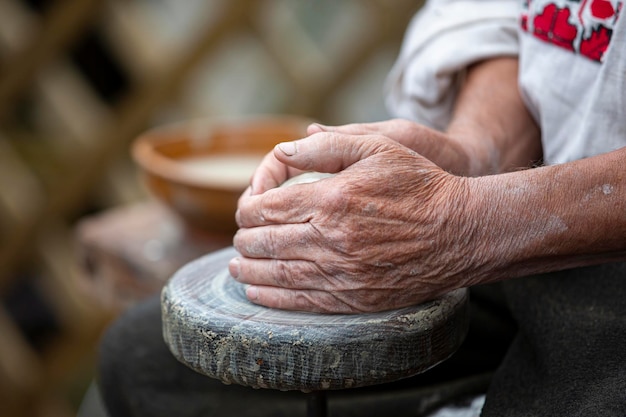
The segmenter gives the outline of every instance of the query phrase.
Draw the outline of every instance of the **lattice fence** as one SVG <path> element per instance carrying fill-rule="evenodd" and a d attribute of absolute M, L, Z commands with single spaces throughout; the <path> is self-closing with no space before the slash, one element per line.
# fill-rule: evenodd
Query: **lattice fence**
<path fill-rule="evenodd" d="M 0 297 L 0 415 L 63 415 L 74 415 L 70 400 L 58 396 L 55 386 L 68 378 L 85 356 L 88 363 L 99 332 L 110 316 L 85 302 L 75 284 L 77 271 L 74 249 L 74 224 L 84 214 L 146 198 L 128 156 L 128 147 L 135 136 L 148 127 L 175 120 L 209 116 L 260 113 L 284 113 L 306 115 L 330 124 L 386 118 L 381 97 L 383 78 L 393 62 L 408 21 L 420 5 L 421 1 L 390 0 L 73 0 L 39 1 L 0 0 Z M 40 330 L 36 317 L 24 324 L 20 311 L 30 318 L 41 304 L 51 332 Z"/>

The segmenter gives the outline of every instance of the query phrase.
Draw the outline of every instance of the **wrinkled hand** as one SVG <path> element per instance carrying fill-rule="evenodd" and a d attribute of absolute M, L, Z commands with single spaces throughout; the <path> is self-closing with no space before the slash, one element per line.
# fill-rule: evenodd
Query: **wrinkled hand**
<path fill-rule="evenodd" d="M 467 129 L 461 131 L 457 129 L 453 132 L 439 132 L 416 122 L 403 119 L 392 119 L 373 123 L 358 123 L 339 126 L 325 126 L 314 124 L 309 127 L 308 133 L 311 134 L 323 131 L 355 135 L 380 135 L 385 136 L 415 151 L 444 169 L 458 175 L 467 175 L 471 173 L 473 163 L 476 158 L 475 151 L 472 146 L 473 140 L 478 134 Z"/>
<path fill-rule="evenodd" d="M 397 142 L 381 135 L 347 135 L 334 132 L 319 132 L 298 141 L 279 144 L 262 165 L 264 177 L 240 198 L 237 219 L 240 228 L 233 243 L 242 256 L 231 261 L 228 268 L 237 281 L 248 284 L 247 295 L 252 302 L 275 308 L 340 313 L 379 311 L 411 305 L 433 298 L 453 289 L 466 286 L 464 271 L 470 269 L 476 256 L 471 256 L 465 226 L 473 223 L 464 218 L 468 213 L 464 208 L 467 198 L 466 179 L 451 175 L 420 155 Z M 272 188 L 301 171 L 317 171 L 339 174 L 313 183 L 281 188 Z"/>
<path fill-rule="evenodd" d="M 345 135 L 384 136 L 393 140 L 418 153 L 445 170 L 458 175 L 473 175 L 472 169 L 476 159 L 469 144 L 473 141 L 467 139 L 471 134 L 465 131 L 462 136 L 456 132 L 454 136 L 434 130 L 415 122 L 402 119 L 393 119 L 379 122 L 351 124 L 339 126 L 325 126 L 318 124 L 311 124 L 306 131 L 310 135 L 323 132 L 336 133 Z M 264 159 L 251 181 L 251 188 L 246 193 L 259 194 L 278 186 L 287 179 L 304 172 L 296 167 L 277 162 L 274 152 L 270 152 Z"/>

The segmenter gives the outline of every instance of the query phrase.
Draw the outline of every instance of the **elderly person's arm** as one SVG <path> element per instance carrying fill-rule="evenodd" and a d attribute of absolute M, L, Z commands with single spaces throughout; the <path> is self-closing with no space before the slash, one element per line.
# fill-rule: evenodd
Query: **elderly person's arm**
<path fill-rule="evenodd" d="M 517 90 L 517 58 L 497 58 L 473 65 L 467 71 L 467 75 L 456 101 L 451 122 L 445 133 L 434 131 L 423 125 L 411 121 L 396 119 L 377 123 L 355 124 L 336 127 L 310 127 L 309 134 L 323 130 L 352 134 L 378 134 L 389 137 L 421 154 L 443 168 L 459 175 L 476 176 L 509 171 L 525 167 L 539 160 L 541 156 L 541 146 L 538 129 L 525 107 Z"/>
<path fill-rule="evenodd" d="M 239 216 L 242 227 L 235 238 L 235 245 L 244 255 L 230 264 L 231 273 L 240 281 L 251 284 L 246 293 L 253 302 L 279 308 L 333 312 L 357 312 L 390 309 L 424 301 L 456 288 L 543 272 L 626 258 L 626 180 L 623 167 L 626 162 L 626 148 L 571 163 L 504 174 L 474 178 L 457 177 L 447 173 L 389 140 L 366 140 L 358 136 L 338 138 L 327 134 L 317 134 L 296 143 L 296 149 L 284 143 L 280 159 L 288 160 L 300 169 L 345 170 L 335 177 L 311 184 L 270 191 L 243 201 Z M 320 164 L 320 155 L 334 155 Z"/>
<path fill-rule="evenodd" d="M 372 133 L 352 130 L 353 134 L 318 131 L 306 139 L 279 145 L 266 159 L 253 179 L 253 191 L 242 196 L 237 216 L 241 228 L 233 242 L 243 256 L 231 261 L 230 272 L 240 281 L 251 285 L 246 294 L 256 303 L 279 308 L 334 312 L 374 311 L 404 306 L 430 299 L 452 289 L 524 275 L 624 258 L 626 247 L 625 149 L 567 164 L 472 178 L 450 174 L 484 174 L 524 166 L 539 157 L 538 132 L 519 98 L 510 60 L 488 61 L 473 68 L 461 94 L 447 136 L 413 124 L 407 130 L 388 128 L 399 121 L 376 125 Z M 317 183 L 269 190 L 292 174 L 308 170 L 338 172 L 337 176 Z M 356 125 L 332 130 L 364 128 Z M 420 155 L 433 159 L 440 167 Z"/>

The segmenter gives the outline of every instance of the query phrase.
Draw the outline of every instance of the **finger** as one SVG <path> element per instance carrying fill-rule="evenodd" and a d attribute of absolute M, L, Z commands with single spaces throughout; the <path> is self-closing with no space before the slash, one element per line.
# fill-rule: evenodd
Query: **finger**
<path fill-rule="evenodd" d="M 246 288 L 246 295 L 249 301 L 261 305 L 271 308 L 296 311 L 304 311 L 322 313 L 338 313 L 349 314 L 360 313 L 361 311 L 344 302 L 331 294 L 327 292 L 316 290 L 296 290 L 266 286 L 258 286 L 254 285 Z"/>
<path fill-rule="evenodd" d="M 280 224 L 260 227 L 246 228 L 242 228 L 237 231 L 233 239 L 233 245 L 243 256 L 248 258 L 283 259 L 314 260 L 320 253 L 319 245 L 315 242 L 320 239 L 314 229 L 307 223 L 300 224 Z"/>
<path fill-rule="evenodd" d="M 250 185 L 251 189 L 251 195 L 259 194 L 268 189 L 274 188 L 283 181 L 287 174 L 286 166 L 275 158 L 272 152 L 269 152 L 263 159 L 253 174 Z"/>
<path fill-rule="evenodd" d="M 326 131 L 331 131 L 332 127 L 322 125 L 318 123 L 313 123 L 307 127 L 307 131 L 306 131 L 308 136 L 318 133 Z"/>
<path fill-rule="evenodd" d="M 314 196 L 322 195 L 321 182 L 327 180 L 321 180 L 313 183 L 300 184 L 296 187 L 277 188 L 269 190 L 260 195 L 248 196 L 244 195 L 240 198 L 235 216 L 236 222 L 240 228 L 250 228 L 278 224 L 295 224 L 308 222 L 315 216 L 320 208 L 320 204 Z M 325 194 L 341 198 L 340 193 L 331 193 L 325 192 Z M 333 204 L 332 197 L 328 197 L 325 205 Z"/>
<path fill-rule="evenodd" d="M 290 167 L 275 158 L 275 157 L 272 151 L 265 156 L 253 175 L 251 180 L 249 193 L 242 195 L 256 195 L 261 194 L 270 189 L 277 187 L 289 178 L 302 172 Z"/>
<path fill-rule="evenodd" d="M 441 146 L 442 134 L 411 121 L 404 119 L 398 118 L 379 122 L 367 123 L 359 123 L 336 126 L 327 126 L 319 124 L 315 124 L 310 126 L 308 131 L 309 135 L 321 132 L 332 132 L 355 135 L 380 135 L 388 137 L 401 144 L 414 150 L 419 152 L 432 146 L 436 148 Z"/>
<path fill-rule="evenodd" d="M 387 133 L 391 130 L 387 126 L 388 122 L 376 122 L 374 123 L 356 123 L 337 126 L 331 126 L 314 123 L 307 128 L 307 134 L 311 135 L 322 132 L 335 132 L 347 134 L 358 135 L 383 134 Z"/>
<path fill-rule="evenodd" d="M 383 136 L 355 135 L 350 135 L 334 132 L 321 132 L 296 141 L 279 143 L 274 149 L 274 155 L 278 161 L 282 162 L 286 165 L 305 171 L 314 171 L 330 173 L 336 173 L 359 161 L 375 154 L 396 148 L 401 145 Z"/>
<path fill-rule="evenodd" d="M 231 276 L 241 283 L 253 285 L 269 286 L 293 289 L 308 290 L 312 289 L 325 290 L 330 290 L 330 286 L 315 262 L 300 260 L 289 260 L 289 261 L 269 259 L 254 259 L 238 257 L 231 260 L 228 267 Z"/>

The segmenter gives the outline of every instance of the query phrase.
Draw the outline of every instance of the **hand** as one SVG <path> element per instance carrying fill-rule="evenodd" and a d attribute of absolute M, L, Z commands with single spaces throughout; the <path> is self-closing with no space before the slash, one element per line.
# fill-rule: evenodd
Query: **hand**
<path fill-rule="evenodd" d="M 332 132 L 349 135 L 380 136 L 385 136 L 417 152 L 447 171 L 460 175 L 468 175 L 472 162 L 471 151 L 465 146 L 463 141 L 459 141 L 449 135 L 439 132 L 417 123 L 401 119 L 394 119 L 386 121 L 373 123 L 353 124 L 333 127 L 313 124 L 308 127 L 307 132 L 310 135 L 323 132 Z M 287 179 L 304 172 L 298 168 L 286 165 L 277 160 L 274 152 L 270 152 L 264 159 L 255 173 L 252 180 L 250 190 L 243 194 L 260 194 L 281 184 Z"/>
<path fill-rule="evenodd" d="M 393 309 L 426 301 L 453 289 L 468 286 L 464 272 L 480 259 L 471 249 L 463 225 L 474 224 L 463 217 L 470 215 L 464 208 L 467 202 L 466 179 L 449 174 L 415 152 L 386 137 L 378 135 L 348 135 L 331 132 L 320 132 L 298 141 L 279 144 L 268 158 L 267 179 L 278 184 L 295 172 L 316 171 L 339 174 L 317 182 L 267 190 L 244 194 L 240 199 L 237 220 L 240 228 L 234 239 L 234 245 L 242 256 L 231 261 L 229 271 L 238 281 L 248 284 L 247 295 L 252 302 L 275 308 L 338 313 L 352 313 Z"/>
<path fill-rule="evenodd" d="M 317 124 L 309 126 L 307 133 L 312 134 L 324 131 L 355 135 L 380 135 L 385 136 L 417 152 L 443 169 L 458 175 L 467 175 L 471 173 L 472 162 L 476 157 L 474 150 L 470 145 L 472 141 L 467 139 L 474 133 L 466 131 L 453 134 L 443 133 L 412 121 L 401 119 L 393 119 L 374 123 L 359 123 L 340 126 L 324 126 Z"/>

